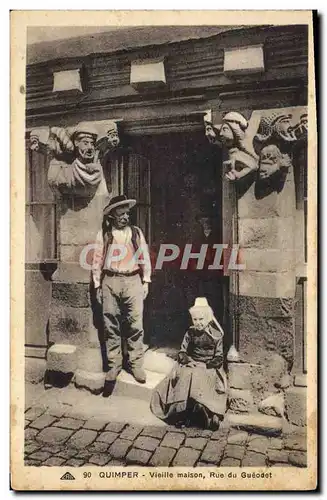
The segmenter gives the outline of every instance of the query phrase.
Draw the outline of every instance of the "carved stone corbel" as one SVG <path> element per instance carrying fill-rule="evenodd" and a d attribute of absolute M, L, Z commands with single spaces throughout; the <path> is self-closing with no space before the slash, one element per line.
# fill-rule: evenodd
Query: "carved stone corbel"
<path fill-rule="evenodd" d="M 292 165 L 292 159 L 294 148 L 298 146 L 299 142 L 306 140 L 307 134 L 307 114 L 305 113 L 300 116 L 300 120 L 294 124 L 292 124 L 293 115 L 274 112 L 271 115 L 262 117 L 259 126 L 258 131 L 254 138 L 257 151 L 259 151 L 259 179 L 266 182 L 272 178 L 283 178 Z"/>
<path fill-rule="evenodd" d="M 258 176 L 260 180 L 264 180 L 268 179 L 274 175 L 278 173 L 280 174 L 287 173 L 291 164 L 291 160 L 288 154 L 282 154 L 278 147 L 272 143 L 271 145 L 266 146 L 261 150 L 259 162 L 259 169 Z"/>
<path fill-rule="evenodd" d="M 105 121 L 94 124 L 83 122 L 74 127 L 60 127 L 54 126 L 46 129 L 34 130 L 30 133 L 30 149 L 37 152 L 41 146 L 46 149 L 51 158 L 48 174 L 49 185 L 55 191 L 63 195 L 67 194 L 93 196 L 103 176 L 102 168 L 111 153 L 116 150 L 120 142 L 116 121 Z"/>
<path fill-rule="evenodd" d="M 205 135 L 209 143 L 215 145 L 220 145 L 221 147 L 221 143 L 219 141 L 219 135 L 220 125 L 216 125 L 209 121 L 205 121 L 204 123 L 205 129 Z"/>
<path fill-rule="evenodd" d="M 220 144 L 228 150 L 228 159 L 223 164 L 226 173 L 225 176 L 229 181 L 237 181 L 254 172 L 258 169 L 258 158 L 253 148 L 252 140 L 247 133 L 248 123 L 244 116 L 237 112 L 233 111 L 226 114 L 223 119 L 221 125 L 214 125 L 209 122 L 205 122 L 205 130 L 208 141 L 213 144 Z"/>

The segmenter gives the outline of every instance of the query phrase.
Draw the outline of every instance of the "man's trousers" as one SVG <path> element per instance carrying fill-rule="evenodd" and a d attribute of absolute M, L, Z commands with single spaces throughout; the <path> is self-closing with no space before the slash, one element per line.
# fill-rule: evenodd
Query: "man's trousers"
<path fill-rule="evenodd" d="M 129 368 L 142 367 L 143 361 L 144 348 L 143 339 L 144 335 L 143 324 L 143 287 L 139 273 L 133 276 L 111 275 L 105 274 L 102 281 L 103 303 L 104 331 L 107 344 L 107 353 L 109 369 L 106 378 L 108 380 L 115 380 L 122 368 L 122 362 L 123 358 L 122 349 L 122 339 L 124 339 L 127 347 Z"/>

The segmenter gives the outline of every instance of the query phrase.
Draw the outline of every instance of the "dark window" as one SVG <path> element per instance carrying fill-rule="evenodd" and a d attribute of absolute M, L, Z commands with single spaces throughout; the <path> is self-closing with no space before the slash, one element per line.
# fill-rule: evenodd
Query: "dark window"
<path fill-rule="evenodd" d="M 55 261 L 57 260 L 57 231 L 56 202 L 55 197 L 48 185 L 47 175 L 49 164 L 49 158 L 46 152 L 43 148 L 38 151 L 32 151 L 26 146 L 26 210 L 25 214 L 26 220 L 25 224 L 26 232 L 26 238 L 25 259 L 27 263 L 41 263 Z"/>

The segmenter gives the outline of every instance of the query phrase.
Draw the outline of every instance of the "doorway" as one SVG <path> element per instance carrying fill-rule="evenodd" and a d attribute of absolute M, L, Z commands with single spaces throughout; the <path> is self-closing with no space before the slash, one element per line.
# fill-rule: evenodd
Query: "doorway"
<path fill-rule="evenodd" d="M 198 220 L 200 216 L 211 212 L 214 238 L 211 242 L 222 243 L 222 181 L 219 166 L 221 164 L 220 151 L 209 146 L 202 130 L 190 132 L 171 133 L 143 136 L 131 136 L 129 143 L 130 149 L 135 155 L 147 160 L 150 171 L 149 179 L 150 186 L 140 185 L 144 193 L 149 189 L 149 217 L 135 217 L 134 223 L 140 225 L 148 240 L 154 266 L 161 244 L 176 244 L 182 256 L 186 244 L 196 245 L 191 248 L 199 248 L 198 243 L 205 242 L 201 240 L 202 228 Z M 145 314 L 144 319 L 146 342 L 155 347 L 179 347 L 184 334 L 190 323 L 189 310 L 197 296 L 206 296 L 219 321 L 227 328 L 228 306 L 226 298 L 228 294 L 228 279 L 216 271 L 203 272 L 195 269 L 195 259 L 190 261 L 191 265 L 185 270 L 180 269 L 181 257 L 174 261 L 164 264 L 162 269 L 154 269 L 149 294 L 145 304 Z M 125 186 L 136 185 L 135 181 L 126 180 Z M 147 228 L 141 221 L 150 220 Z M 128 197 L 134 192 L 127 192 Z M 228 339 L 228 331 L 224 336 Z"/>

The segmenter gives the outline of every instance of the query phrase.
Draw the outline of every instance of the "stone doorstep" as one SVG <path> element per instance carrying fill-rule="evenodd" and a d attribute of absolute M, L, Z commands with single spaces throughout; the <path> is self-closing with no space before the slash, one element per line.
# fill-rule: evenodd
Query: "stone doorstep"
<path fill-rule="evenodd" d="M 118 377 L 116 385 L 112 395 L 119 396 L 125 396 L 140 399 L 146 401 L 150 401 L 153 389 L 159 384 L 172 369 L 175 363 L 172 359 L 162 352 L 157 352 L 151 349 L 146 344 L 145 349 L 144 366 L 147 376 L 147 380 L 146 384 L 141 384 L 136 381 L 132 375 L 123 370 Z M 89 372 L 77 369 L 72 381 L 75 382 L 76 387 L 80 389 L 85 389 L 96 394 L 100 393 L 102 389 L 105 376 L 104 373 Z M 64 366 L 68 356 L 75 356 L 76 346 L 56 344 L 51 348 L 54 354 L 59 357 L 57 366 L 59 373 Z M 63 371 L 66 372 L 66 366 Z"/>
<path fill-rule="evenodd" d="M 139 399 L 150 402 L 153 391 L 153 389 L 167 376 L 163 373 L 158 373 L 151 371 L 145 370 L 147 378 L 147 382 L 145 384 L 141 384 L 136 381 L 132 375 L 123 370 L 122 370 L 117 379 L 117 381 L 113 392 L 113 396 L 119 396 L 130 397 L 134 399 Z"/>

